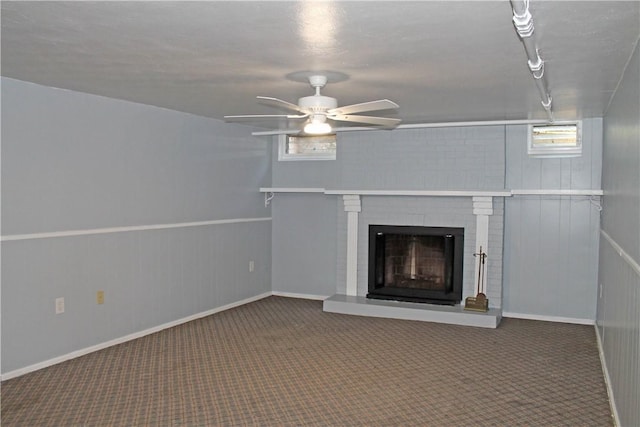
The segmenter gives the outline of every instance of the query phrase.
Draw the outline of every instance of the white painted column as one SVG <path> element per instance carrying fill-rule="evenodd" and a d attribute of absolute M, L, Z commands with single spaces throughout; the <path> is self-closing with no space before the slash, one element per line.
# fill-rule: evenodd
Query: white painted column
<path fill-rule="evenodd" d="M 358 243 L 358 215 L 361 210 L 361 201 L 359 195 L 343 195 L 344 209 L 347 214 L 347 253 L 346 276 L 346 295 L 357 296 L 357 265 Z"/>
<path fill-rule="evenodd" d="M 473 212 L 476 216 L 476 241 L 474 253 L 479 253 L 481 246 L 483 252 L 487 254 L 485 261 L 483 282 L 485 285 L 485 294 L 487 294 L 488 289 L 487 276 L 488 266 L 491 255 L 489 252 L 488 240 L 489 236 L 489 216 L 493 214 L 492 197 L 488 196 L 472 196 L 473 204 Z M 477 282 L 478 272 L 480 261 L 480 257 L 476 255 L 475 259 L 474 282 Z M 477 283 L 475 283 L 474 287 L 477 287 Z"/>

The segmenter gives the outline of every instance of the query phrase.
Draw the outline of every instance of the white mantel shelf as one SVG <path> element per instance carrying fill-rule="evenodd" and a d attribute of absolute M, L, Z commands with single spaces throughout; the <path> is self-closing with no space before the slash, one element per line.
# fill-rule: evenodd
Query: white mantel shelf
<path fill-rule="evenodd" d="M 320 193 L 328 195 L 350 195 L 373 196 L 417 196 L 421 197 L 425 196 L 434 197 L 509 197 L 523 195 L 537 195 L 542 196 L 546 195 L 567 196 L 603 196 L 603 190 L 599 189 L 538 189 L 484 190 L 351 190 L 315 188 L 270 187 L 263 187 L 258 190 L 263 193 Z"/>
<path fill-rule="evenodd" d="M 491 191 L 455 190 L 447 191 L 449 190 L 326 190 L 324 194 L 331 195 L 352 195 L 375 196 L 416 196 L 459 197 L 489 196 L 494 197 L 506 197 L 511 195 L 511 193 L 507 191 Z"/>

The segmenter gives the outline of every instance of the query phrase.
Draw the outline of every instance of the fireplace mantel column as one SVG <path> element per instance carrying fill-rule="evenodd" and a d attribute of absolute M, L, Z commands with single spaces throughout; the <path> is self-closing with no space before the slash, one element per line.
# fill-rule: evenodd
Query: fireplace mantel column
<path fill-rule="evenodd" d="M 357 265 L 358 243 L 358 213 L 361 212 L 361 201 L 359 195 L 343 195 L 344 209 L 347 214 L 347 254 L 346 277 L 346 295 L 357 296 Z"/>
<path fill-rule="evenodd" d="M 493 214 L 492 197 L 480 196 L 472 196 L 473 204 L 473 212 L 476 216 L 476 241 L 474 253 L 478 253 L 482 246 L 482 251 L 488 255 L 485 261 L 485 264 L 483 282 L 485 285 L 485 293 L 486 295 L 488 286 L 487 279 L 487 267 L 491 254 L 489 254 L 488 242 L 489 234 L 489 216 Z M 475 277 L 477 277 L 478 267 L 479 269 L 480 257 L 475 256 Z"/>

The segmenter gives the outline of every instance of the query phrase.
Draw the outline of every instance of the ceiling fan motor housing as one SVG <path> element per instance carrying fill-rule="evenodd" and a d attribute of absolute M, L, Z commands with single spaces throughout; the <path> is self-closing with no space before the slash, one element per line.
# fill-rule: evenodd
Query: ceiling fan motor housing
<path fill-rule="evenodd" d="M 335 98 L 319 95 L 313 95 L 315 96 L 310 96 L 299 98 L 298 105 L 302 110 L 306 110 L 314 112 L 325 112 L 331 109 L 337 108 L 337 101 Z"/>

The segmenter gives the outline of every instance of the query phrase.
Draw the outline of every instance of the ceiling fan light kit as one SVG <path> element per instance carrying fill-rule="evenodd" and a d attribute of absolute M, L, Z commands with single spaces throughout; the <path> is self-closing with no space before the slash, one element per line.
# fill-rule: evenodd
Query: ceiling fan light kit
<path fill-rule="evenodd" d="M 320 90 L 327 84 L 328 78 L 323 74 L 308 74 L 308 83 L 316 90 L 314 95 L 299 98 L 297 105 L 288 102 L 277 98 L 258 96 L 259 102 L 281 109 L 295 112 L 298 114 L 268 115 L 251 115 L 225 116 L 225 120 L 232 122 L 269 119 L 286 120 L 296 120 L 307 119 L 302 130 L 305 134 L 317 135 L 330 134 L 333 130 L 327 120 L 359 123 L 380 128 L 391 129 L 396 127 L 402 120 L 396 118 L 378 117 L 362 115 L 353 115 L 353 113 L 395 109 L 400 108 L 397 104 L 387 99 L 373 101 L 339 107 L 336 99 L 331 97 L 321 95 Z"/>
<path fill-rule="evenodd" d="M 313 122 L 306 124 L 303 130 L 305 134 L 314 135 L 324 135 L 331 134 L 332 130 L 331 126 L 327 123 L 316 123 Z"/>
<path fill-rule="evenodd" d="M 332 128 L 326 121 L 326 116 L 321 114 L 315 114 L 311 116 L 311 121 L 304 126 L 303 131 L 305 134 L 314 135 L 324 135 L 332 133 Z"/>

